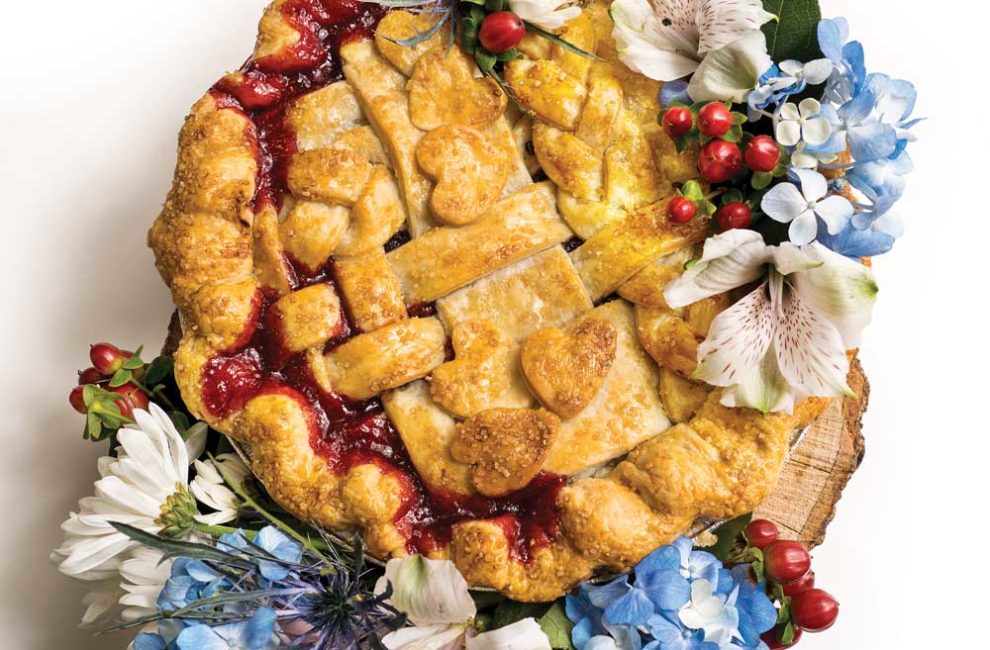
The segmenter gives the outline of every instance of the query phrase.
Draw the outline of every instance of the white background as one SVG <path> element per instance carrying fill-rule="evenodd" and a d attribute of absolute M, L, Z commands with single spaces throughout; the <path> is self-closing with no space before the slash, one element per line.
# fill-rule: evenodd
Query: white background
<path fill-rule="evenodd" d="M 223 72 L 237 67 L 251 51 L 257 21 L 266 0 L 52 0 L 5 3 L 0 31 L 0 364 L 2 368 L 0 476 L 0 646 L 22 650 L 124 648 L 125 640 L 76 630 L 82 591 L 47 564 L 48 551 L 60 541 L 58 525 L 80 497 L 90 493 L 99 447 L 80 439 L 82 421 L 65 402 L 77 369 L 87 366 L 87 344 L 100 339 L 153 348 L 161 342 L 172 307 L 145 245 L 145 234 L 170 184 L 177 131 L 188 108 Z M 916 114 L 930 118 L 915 129 L 921 140 L 910 148 L 917 167 L 899 209 L 909 229 L 891 254 L 874 261 L 882 292 L 861 354 L 874 389 L 865 424 L 867 458 L 844 495 L 825 545 L 814 553 L 818 583 L 838 597 L 843 607 L 836 628 L 822 635 L 805 635 L 801 649 L 986 648 L 986 539 L 980 532 L 988 513 L 987 280 L 990 275 L 990 120 L 987 13 L 978 3 L 889 0 L 822 0 L 825 15 L 849 17 L 855 37 L 865 42 L 868 68 L 915 81 L 920 97 Z"/>

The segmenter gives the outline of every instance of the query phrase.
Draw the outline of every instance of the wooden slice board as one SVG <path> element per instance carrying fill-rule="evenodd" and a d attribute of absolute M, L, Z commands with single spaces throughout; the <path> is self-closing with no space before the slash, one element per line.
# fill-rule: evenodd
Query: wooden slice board
<path fill-rule="evenodd" d="M 864 439 L 861 433 L 861 418 L 867 407 L 869 392 L 868 381 L 858 360 L 853 356 L 848 381 L 856 396 L 835 401 L 810 429 L 784 466 L 776 490 L 754 513 L 754 517 L 770 519 L 779 525 L 784 538 L 800 540 L 810 548 L 823 543 L 827 526 L 834 517 L 836 506 L 847 483 L 862 461 L 865 449 Z M 162 352 L 169 355 L 173 353 L 182 334 L 177 312 L 169 325 L 169 334 Z"/>
<path fill-rule="evenodd" d="M 810 548 L 823 543 L 827 526 L 834 517 L 836 506 L 846 485 L 864 457 L 865 445 L 861 430 L 861 418 L 867 407 L 869 395 L 869 383 L 858 360 L 853 357 L 848 382 L 857 396 L 837 400 L 810 429 L 783 468 L 777 487 L 765 503 L 755 511 L 754 517 L 768 519 L 778 524 L 784 538 L 800 540 Z"/>

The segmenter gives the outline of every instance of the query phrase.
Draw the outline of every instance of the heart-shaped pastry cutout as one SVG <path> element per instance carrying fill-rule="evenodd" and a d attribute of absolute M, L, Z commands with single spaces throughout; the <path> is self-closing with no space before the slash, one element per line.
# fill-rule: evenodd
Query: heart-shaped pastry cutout
<path fill-rule="evenodd" d="M 495 144 L 488 136 L 474 128 L 463 126 L 444 126 L 431 131 L 422 138 L 416 150 L 417 161 L 424 172 L 436 181 L 430 201 L 430 208 L 435 216 L 450 225 L 463 225 L 475 221 L 497 201 L 508 179 L 510 171 L 510 158 L 506 149 Z"/>
<path fill-rule="evenodd" d="M 593 399 L 601 387 L 615 359 L 617 343 L 617 334 L 613 325 L 606 320 L 595 318 L 590 318 L 565 331 L 557 328 L 547 328 L 536 332 L 523 343 L 521 353 L 521 363 L 524 375 L 531 389 L 544 406 L 565 419 L 573 417 L 582 411 Z"/>
<path fill-rule="evenodd" d="M 469 58 L 457 47 L 442 47 L 437 47 L 423 55 L 416 64 L 412 77 L 408 83 L 410 119 L 417 128 L 427 131 L 449 124 L 463 125 L 482 128 L 492 123 L 502 115 L 507 105 L 507 97 L 492 78 L 473 76 L 476 68 Z"/>
<path fill-rule="evenodd" d="M 403 10 L 395 10 L 388 13 L 381 19 L 375 31 L 375 44 L 381 54 L 407 77 L 412 75 L 417 61 L 423 54 L 437 47 L 443 48 L 447 31 L 441 28 L 430 30 L 437 27 L 437 22 L 444 22 L 440 15 L 431 12 L 413 13 Z M 435 33 L 413 45 L 408 45 L 409 41 L 421 39 L 432 31 Z"/>
<path fill-rule="evenodd" d="M 523 488 L 539 473 L 560 424 L 559 418 L 546 410 L 496 408 L 483 411 L 459 424 L 449 449 L 454 460 L 471 465 L 471 483 L 480 494 L 490 497 L 502 496 Z"/>
<path fill-rule="evenodd" d="M 456 358 L 434 370 L 430 384 L 431 393 L 434 400 L 455 416 L 462 418 L 467 418 L 494 406 L 508 406 L 523 408 L 531 405 L 533 401 L 523 385 L 521 378 L 517 379 L 518 367 L 518 348 L 516 342 L 489 319 L 461 322 L 452 329 L 451 340 Z"/>

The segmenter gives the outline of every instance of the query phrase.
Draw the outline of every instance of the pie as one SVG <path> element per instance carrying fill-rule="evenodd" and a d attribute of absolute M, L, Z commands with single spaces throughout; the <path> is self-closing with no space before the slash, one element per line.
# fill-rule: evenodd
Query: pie
<path fill-rule="evenodd" d="M 553 599 L 597 570 L 625 570 L 700 519 L 725 519 L 751 510 L 769 494 L 785 459 L 792 432 L 816 419 L 828 402 L 807 399 L 790 416 L 720 406 L 717 391 L 691 380 L 699 344 L 713 318 L 733 302 L 727 294 L 676 311 L 665 304 L 662 292 L 712 229 L 704 218 L 680 226 L 666 220 L 672 185 L 693 177 L 695 151 L 680 153 L 657 125 L 659 85 L 617 63 L 605 2 L 592 2 L 558 34 L 599 59 L 586 58 L 529 33 L 503 72 L 514 101 L 441 31 L 412 48 L 395 42 L 427 29 L 431 17 L 348 0 L 275 0 L 264 13 L 253 57 L 241 70 L 224 76 L 193 108 L 180 134 L 174 185 L 148 239 L 180 313 L 183 334 L 174 360 L 182 397 L 195 415 L 250 449 L 253 471 L 280 505 L 304 520 L 335 531 L 359 531 L 371 553 L 380 558 L 415 553 L 452 559 L 470 583 L 528 602 Z"/>

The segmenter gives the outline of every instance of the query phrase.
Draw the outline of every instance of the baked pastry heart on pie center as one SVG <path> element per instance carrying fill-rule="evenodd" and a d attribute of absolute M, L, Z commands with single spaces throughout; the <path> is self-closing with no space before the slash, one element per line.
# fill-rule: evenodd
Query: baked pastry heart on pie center
<path fill-rule="evenodd" d="M 718 391 L 690 380 L 690 350 L 715 313 L 731 304 L 727 296 L 699 310 L 671 310 L 662 299 L 663 284 L 676 276 L 712 229 L 706 217 L 675 225 L 665 218 L 674 186 L 691 178 L 697 152 L 679 152 L 657 123 L 659 85 L 619 63 L 605 1 L 591 0 L 558 33 L 595 57 L 591 59 L 529 32 L 502 71 L 518 107 L 440 32 L 407 49 L 394 42 L 428 30 L 430 18 L 354 0 L 275 0 L 264 12 L 253 58 L 240 71 L 227 75 L 194 106 L 180 134 L 175 182 L 148 239 L 180 315 L 183 334 L 174 358 L 176 380 L 190 412 L 245 447 L 255 474 L 275 501 L 302 520 L 330 529 L 361 532 L 370 553 L 380 558 L 416 552 L 453 560 L 469 582 L 529 602 L 555 598 L 600 568 L 623 571 L 700 519 L 728 517 L 752 510 L 773 488 L 794 428 L 813 418 L 825 403 L 806 400 L 789 416 L 722 407 Z"/>

